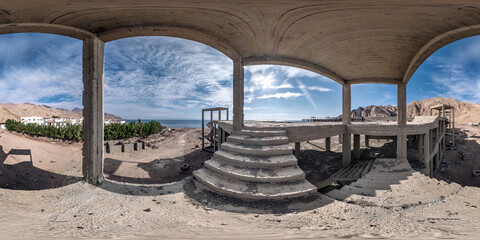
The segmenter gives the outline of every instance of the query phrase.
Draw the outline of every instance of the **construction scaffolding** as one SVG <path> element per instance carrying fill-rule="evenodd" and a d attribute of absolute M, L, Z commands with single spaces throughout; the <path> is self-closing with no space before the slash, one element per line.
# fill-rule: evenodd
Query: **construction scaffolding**
<path fill-rule="evenodd" d="M 224 121 L 229 121 L 229 113 L 228 108 L 222 107 L 217 107 L 215 108 L 202 109 L 202 150 L 210 152 L 214 152 L 218 149 L 220 144 L 225 141 L 226 137 L 226 133 L 218 127 L 218 122 L 223 120 Z M 210 112 L 210 121 L 205 124 L 205 112 Z M 222 119 L 222 111 L 226 111 L 226 119 Z M 214 112 L 218 112 L 218 117 L 215 121 L 214 116 Z M 208 134 L 205 134 L 205 125 L 210 131 Z M 205 139 L 211 144 L 209 146 L 205 146 Z"/>

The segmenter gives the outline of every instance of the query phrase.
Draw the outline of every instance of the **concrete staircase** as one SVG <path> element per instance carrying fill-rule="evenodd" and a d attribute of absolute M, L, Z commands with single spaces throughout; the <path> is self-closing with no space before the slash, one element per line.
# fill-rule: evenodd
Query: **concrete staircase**
<path fill-rule="evenodd" d="M 297 160 L 292 153 L 292 149 L 288 143 L 288 139 L 284 130 L 248 129 L 236 132 L 233 132 L 221 146 L 219 151 L 215 152 L 213 158 L 205 162 L 203 168 L 194 172 L 193 175 L 198 182 L 204 185 L 210 190 L 220 194 L 242 199 L 255 200 L 280 200 L 291 198 L 302 197 L 317 192 L 317 188 L 305 180 L 305 173 L 298 167 Z"/>
<path fill-rule="evenodd" d="M 455 183 L 448 184 L 448 183 L 431 178 L 413 170 L 406 159 L 399 160 L 395 159 L 376 159 L 369 173 L 357 181 L 345 186 L 340 189 L 331 191 L 325 194 L 334 199 L 346 202 L 367 206 L 396 207 L 405 207 L 439 201 L 456 193 L 461 190 L 461 186 Z"/>

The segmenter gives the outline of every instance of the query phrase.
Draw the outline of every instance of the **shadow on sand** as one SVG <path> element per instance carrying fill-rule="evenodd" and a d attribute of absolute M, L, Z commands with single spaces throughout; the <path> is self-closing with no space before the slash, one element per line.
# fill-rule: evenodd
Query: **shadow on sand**
<path fill-rule="evenodd" d="M 140 163 L 138 162 L 121 160 L 107 157 L 104 161 L 104 173 L 107 179 L 119 182 L 138 184 L 161 184 L 177 182 L 188 176 L 191 176 L 193 171 L 197 170 L 203 167 L 203 163 L 207 160 L 211 158 L 212 154 L 198 149 L 180 157 L 172 158 L 156 159 L 147 163 Z M 121 176 L 117 175 L 117 172 L 122 164 L 130 164 L 129 168 L 135 166 L 148 174 L 148 178 Z M 181 172 L 180 169 L 183 164 L 188 164 L 190 168 L 187 172 Z"/>
<path fill-rule="evenodd" d="M 43 169 L 38 168 L 33 165 L 33 156 L 30 149 L 12 149 L 9 153 L 5 153 L 2 146 L 0 146 L 0 169 L 1 173 L 0 178 L 0 188 L 19 190 L 38 190 L 56 188 L 71 184 L 82 180 L 82 178 L 78 177 L 54 173 Z M 5 164 L 5 160 L 10 155 L 22 155 L 31 157 L 29 162 L 24 161 L 14 164 Z"/>

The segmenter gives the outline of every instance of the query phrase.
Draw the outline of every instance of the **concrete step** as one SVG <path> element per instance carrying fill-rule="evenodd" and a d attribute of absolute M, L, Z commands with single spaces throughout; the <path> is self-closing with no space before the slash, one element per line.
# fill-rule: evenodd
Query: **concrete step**
<path fill-rule="evenodd" d="M 344 191 L 340 189 L 335 189 L 323 194 L 333 199 L 341 201 L 345 201 L 350 198 L 355 197 L 361 198 L 361 197 L 365 198 L 369 198 L 368 197 L 350 193 Z"/>
<path fill-rule="evenodd" d="M 229 142 L 230 142 L 242 144 L 253 145 L 257 144 L 258 145 L 273 145 L 288 144 L 288 137 L 286 136 L 278 136 L 258 137 L 254 137 L 246 135 L 232 135 L 227 138 L 228 143 Z"/>
<path fill-rule="evenodd" d="M 317 192 L 317 188 L 305 180 L 286 184 L 278 183 L 266 183 L 246 182 L 235 179 L 227 178 L 205 168 L 203 168 L 192 173 L 197 181 L 207 186 L 212 191 L 223 195 L 227 195 L 232 197 L 244 199 L 259 200 L 263 199 L 274 200 L 283 200 L 289 198 L 303 197 Z"/>
<path fill-rule="evenodd" d="M 235 166 L 223 161 L 213 158 L 205 162 L 204 166 L 210 170 L 228 178 L 232 178 L 244 181 L 255 182 L 292 182 L 304 180 L 306 174 L 297 166 L 291 166 L 276 168 L 257 168 L 243 167 Z"/>
<path fill-rule="evenodd" d="M 249 155 L 240 154 L 219 150 L 214 153 L 214 158 L 228 162 L 234 165 L 249 167 L 256 167 L 260 168 L 265 167 L 275 167 L 296 166 L 297 164 L 297 159 L 291 154 L 286 155 L 270 156 L 266 156 L 262 157 Z"/>
<path fill-rule="evenodd" d="M 261 156 L 274 156 L 292 154 L 292 149 L 289 144 L 275 145 L 268 146 L 254 145 L 248 145 L 228 142 L 224 142 L 220 147 L 223 151 L 236 153 L 248 155 Z"/>
<path fill-rule="evenodd" d="M 396 186 L 404 184 L 405 186 L 410 185 L 429 184 L 430 182 L 426 179 L 424 179 L 420 177 L 414 177 L 410 178 L 396 181 L 383 181 L 364 179 L 360 179 L 357 181 L 349 185 L 356 187 L 367 189 L 380 190 L 388 190 L 393 188 Z"/>
<path fill-rule="evenodd" d="M 382 158 L 378 158 L 380 159 L 376 159 L 370 170 L 370 173 L 389 173 L 404 172 L 413 171 L 413 170 L 410 165 L 406 159 L 400 159 Z"/>
<path fill-rule="evenodd" d="M 378 181 L 395 181 L 402 180 L 406 179 L 410 177 L 423 175 L 417 172 L 413 171 L 409 172 L 393 173 L 388 174 L 382 173 L 383 174 L 373 173 L 366 174 L 363 178 L 366 179 Z"/>
<path fill-rule="evenodd" d="M 282 136 L 286 136 L 286 131 L 284 130 L 242 130 L 240 131 L 233 131 L 233 134 L 231 135 L 245 135 L 253 137 L 263 137 Z"/>

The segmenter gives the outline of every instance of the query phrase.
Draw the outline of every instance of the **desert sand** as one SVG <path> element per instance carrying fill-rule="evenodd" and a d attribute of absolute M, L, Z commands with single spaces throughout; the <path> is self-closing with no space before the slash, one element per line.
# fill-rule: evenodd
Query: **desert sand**
<path fill-rule="evenodd" d="M 316 239 L 320 237 L 358 238 L 446 238 L 478 239 L 480 232 L 480 188 L 467 186 L 455 194 L 438 201 L 406 207 L 389 208 L 357 205 L 333 200 L 321 194 L 303 202 L 280 202 L 281 208 L 266 204 L 262 206 L 226 200 L 214 194 L 204 194 L 191 180 L 190 173 L 179 175 L 177 166 L 183 162 L 190 162 L 194 169 L 210 156 L 199 149 L 199 129 L 181 129 L 163 134 L 164 140 L 155 143 L 156 147 L 137 154 L 106 154 L 105 159 L 112 159 L 111 164 L 106 160 L 105 174 L 108 180 L 98 187 L 81 182 L 81 144 L 30 138 L 4 131 L 0 132 L 1 159 L 0 170 L 0 239 L 68 239 L 77 238 L 100 239 L 106 238 L 123 239 L 182 239 L 189 238 L 212 239 Z M 336 160 L 335 145 L 330 155 L 315 155 L 322 147 L 321 141 L 314 141 L 304 145 L 299 165 L 303 168 L 310 167 L 315 169 L 307 170 L 307 179 L 314 181 L 317 175 L 335 171 L 338 165 L 328 166 Z M 458 149 L 470 149 L 473 145 L 465 144 L 479 144 L 480 129 L 470 127 L 464 142 L 459 141 Z M 161 183 L 153 184 L 138 184 L 143 181 Z M 470 161 L 478 163 L 478 155 Z M 461 169 L 452 164 L 451 169 Z"/>

